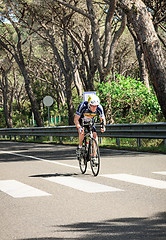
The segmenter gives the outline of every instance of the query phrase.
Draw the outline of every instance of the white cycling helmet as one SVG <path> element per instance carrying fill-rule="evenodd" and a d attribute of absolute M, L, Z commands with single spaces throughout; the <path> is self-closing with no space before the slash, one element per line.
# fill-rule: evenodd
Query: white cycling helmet
<path fill-rule="evenodd" d="M 99 97 L 98 96 L 93 94 L 94 95 L 89 96 L 88 101 L 90 106 L 91 105 L 97 105 L 97 107 L 100 103 Z"/>

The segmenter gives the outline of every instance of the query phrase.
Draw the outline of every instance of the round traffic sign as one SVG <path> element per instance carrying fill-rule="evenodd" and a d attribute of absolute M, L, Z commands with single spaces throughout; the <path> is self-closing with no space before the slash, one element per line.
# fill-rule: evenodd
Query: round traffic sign
<path fill-rule="evenodd" d="M 50 96 L 45 96 L 43 100 L 44 105 L 49 106 L 51 106 L 53 103 L 53 98 Z"/>

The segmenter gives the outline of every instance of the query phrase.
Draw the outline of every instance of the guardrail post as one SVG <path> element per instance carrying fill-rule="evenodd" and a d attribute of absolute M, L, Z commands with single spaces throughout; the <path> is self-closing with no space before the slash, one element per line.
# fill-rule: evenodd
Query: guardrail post
<path fill-rule="evenodd" d="M 164 139 L 164 148 L 166 148 L 166 139 Z"/>
<path fill-rule="evenodd" d="M 137 138 L 137 146 L 140 147 L 141 147 L 141 139 L 139 138 Z"/>
<path fill-rule="evenodd" d="M 118 138 L 116 138 L 116 143 L 119 147 L 120 145 L 120 139 Z"/>
<path fill-rule="evenodd" d="M 102 144 L 102 137 L 99 137 L 99 144 Z"/>

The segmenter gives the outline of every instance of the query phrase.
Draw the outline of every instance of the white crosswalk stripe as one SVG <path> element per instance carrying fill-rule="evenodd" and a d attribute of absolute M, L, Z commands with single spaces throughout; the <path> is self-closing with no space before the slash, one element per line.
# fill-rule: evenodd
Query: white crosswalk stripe
<path fill-rule="evenodd" d="M 110 186 L 102 184 L 97 183 L 94 181 L 89 181 L 81 179 L 77 177 L 72 177 L 66 176 L 62 177 L 58 176 L 56 177 L 42 178 L 45 180 L 59 184 L 81 191 L 88 193 L 114 192 L 124 191 L 124 190 Z M 15 198 L 33 197 L 44 196 L 48 196 L 52 195 L 48 193 L 27 185 L 15 180 L 0 180 L 0 191 L 2 191 L 11 196 Z M 149 178 L 122 173 L 123 174 L 107 174 L 99 175 L 99 177 L 103 177 L 122 181 L 131 183 L 132 184 L 137 184 L 154 188 L 161 189 L 166 189 L 166 181 L 156 180 L 158 179 Z M 72 165 L 61 162 L 44 159 L 33 156 L 25 155 L 12 152 L 0 151 L 0 153 L 5 153 L 37 160 L 54 164 L 61 166 L 68 167 L 76 169 L 79 169 L 79 166 Z M 160 171 L 156 172 L 152 173 L 155 174 L 166 175 L 166 171 Z M 97 179 L 99 178 L 94 178 Z"/>
<path fill-rule="evenodd" d="M 136 176 L 129 174 L 103 174 L 105 175 L 100 175 L 107 178 L 110 178 L 123 181 L 132 183 L 141 185 L 155 188 L 162 189 L 166 189 L 166 181 L 164 181 L 148 178 L 144 177 Z"/>
<path fill-rule="evenodd" d="M 0 190 L 11 196 L 15 198 L 32 197 L 43 196 L 47 196 L 52 195 L 48 193 L 35 188 L 28 185 L 27 185 L 15 180 L 1 180 L 0 183 Z"/>
<path fill-rule="evenodd" d="M 166 171 L 162 171 L 160 172 L 152 172 L 155 174 L 166 175 Z"/>
<path fill-rule="evenodd" d="M 49 181 L 53 182 L 70 187 L 74 189 L 76 189 L 85 192 L 89 193 L 110 192 L 123 191 L 123 190 L 109 186 L 92 182 L 85 180 L 80 179 L 73 177 L 52 177 L 48 178 L 43 178 Z"/>
<path fill-rule="evenodd" d="M 62 185 L 70 188 L 88 193 L 116 192 L 125 191 L 125 190 L 106 185 L 86 180 L 81 179 L 77 177 L 63 176 L 56 176 L 58 177 L 53 177 L 43 178 L 43 180 L 47 180 L 47 181 Z M 0 191 L 2 191 L 11 196 L 15 198 L 35 197 L 44 196 L 48 196 L 52 195 L 48 193 L 28 185 L 15 180 L 0 180 Z M 141 185 L 159 189 L 166 189 L 166 181 L 163 181 L 155 179 L 138 176 L 133 175 L 129 174 L 104 174 L 99 177 L 103 177 L 122 181 Z M 165 172 L 152 172 L 154 173 L 166 175 Z"/>

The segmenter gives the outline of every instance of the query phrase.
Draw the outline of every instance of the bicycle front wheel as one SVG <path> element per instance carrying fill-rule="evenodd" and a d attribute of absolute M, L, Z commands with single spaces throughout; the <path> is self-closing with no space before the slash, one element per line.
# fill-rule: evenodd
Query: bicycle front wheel
<path fill-rule="evenodd" d="M 100 153 L 99 148 L 97 142 L 93 137 L 92 140 L 89 147 L 90 147 L 90 163 L 92 172 L 94 176 L 97 176 L 99 172 L 100 166 Z"/>

